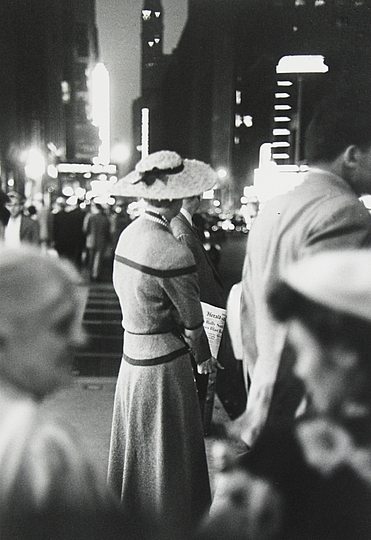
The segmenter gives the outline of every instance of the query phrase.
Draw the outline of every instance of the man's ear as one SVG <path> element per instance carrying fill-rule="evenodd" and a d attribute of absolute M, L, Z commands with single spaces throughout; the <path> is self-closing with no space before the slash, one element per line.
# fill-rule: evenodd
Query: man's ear
<path fill-rule="evenodd" d="M 361 150 L 355 145 L 351 145 L 347 147 L 343 153 L 343 159 L 344 163 L 347 167 L 352 168 L 358 164 L 359 158 L 361 154 Z"/>

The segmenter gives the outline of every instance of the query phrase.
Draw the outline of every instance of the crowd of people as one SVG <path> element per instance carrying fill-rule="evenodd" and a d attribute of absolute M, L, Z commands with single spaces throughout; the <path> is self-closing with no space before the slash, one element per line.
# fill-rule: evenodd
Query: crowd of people
<path fill-rule="evenodd" d="M 82 210 L 82 205 L 75 202 L 71 205 L 65 197 L 57 197 L 51 208 L 47 209 L 43 204 L 36 206 L 28 203 L 24 195 L 15 191 L 1 192 L 0 199 L 0 237 L 6 246 L 14 247 L 24 243 L 39 246 L 45 250 L 71 262 L 80 272 L 84 271 L 90 281 L 99 281 L 105 279 L 104 265 L 107 261 L 112 262 L 114 250 L 121 232 L 130 223 L 131 219 L 127 211 L 127 204 L 117 203 L 114 207 L 104 206 L 93 199 Z"/>
<path fill-rule="evenodd" d="M 113 236 L 108 216 L 99 204 L 92 203 L 88 214 L 66 209 L 64 200 L 57 200 L 58 208 L 48 216 L 53 232 L 51 245 L 58 253 L 58 259 L 41 248 L 45 231 L 30 213 L 25 216 L 23 196 L 12 192 L 2 195 L 0 273 L 0 519 L 0 538 L 108 538 L 174 540 L 367 540 L 371 536 L 371 215 L 358 197 L 371 191 L 371 104 L 364 87 L 331 93 L 317 108 L 306 133 L 307 176 L 297 188 L 268 202 L 254 218 L 249 234 L 241 281 L 240 344 L 247 396 L 246 410 L 224 434 L 224 454 L 212 498 L 204 438 L 210 427 L 205 410 L 209 378 L 223 368 L 223 339 L 217 357 L 213 356 L 204 325 L 202 303 L 225 308 L 223 285 L 212 261 L 204 249 L 193 219 L 203 192 L 214 186 L 218 178 L 210 166 L 198 160 L 184 159 L 174 151 L 158 151 L 142 159 L 117 185 L 117 196 L 145 199 L 145 212 Z M 84 342 L 80 314 L 81 292 L 78 268 L 86 249 L 91 280 L 98 280 L 107 245 L 113 251 L 113 283 L 122 311 L 123 353 L 114 400 L 107 483 L 99 478 L 76 434 L 67 425 L 40 412 L 40 401 L 70 381 L 73 350 Z M 65 234 L 67 222 L 79 228 L 73 249 Z M 234 456 L 231 444 L 236 438 L 244 444 L 242 453 Z"/>

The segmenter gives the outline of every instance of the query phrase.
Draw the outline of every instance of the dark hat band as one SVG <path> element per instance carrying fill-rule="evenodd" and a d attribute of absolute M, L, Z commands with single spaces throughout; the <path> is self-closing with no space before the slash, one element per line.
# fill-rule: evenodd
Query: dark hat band
<path fill-rule="evenodd" d="M 136 184 L 139 182 L 144 182 L 147 186 L 151 186 L 157 179 L 165 181 L 165 176 L 177 174 L 184 170 L 184 165 L 183 163 L 178 166 L 174 168 L 163 169 L 159 169 L 156 167 L 149 171 L 145 171 L 144 173 L 140 173 L 140 177 L 131 183 Z"/>

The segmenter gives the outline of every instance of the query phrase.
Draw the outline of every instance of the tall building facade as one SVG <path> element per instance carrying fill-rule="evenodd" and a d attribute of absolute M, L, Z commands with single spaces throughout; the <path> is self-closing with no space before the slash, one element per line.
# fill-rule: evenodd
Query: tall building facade
<path fill-rule="evenodd" d="M 273 144 L 273 158 L 280 164 L 300 164 L 303 160 L 303 134 L 315 104 L 321 96 L 328 82 L 334 78 L 347 77 L 360 70 L 370 72 L 371 50 L 368 37 L 371 31 L 371 0 L 202 0 L 189 0 L 187 23 L 177 47 L 169 59 L 160 94 L 163 108 L 158 127 L 155 149 L 160 146 L 178 151 L 184 156 L 201 159 L 227 174 L 227 205 L 238 207 L 244 186 L 253 184 L 254 170 L 259 166 L 259 149 L 267 141 Z M 311 56 L 322 57 L 327 70 L 282 69 L 281 59 L 292 56 Z"/>
<path fill-rule="evenodd" d="M 164 12 L 161 0 L 144 0 L 140 14 L 141 28 L 141 62 L 140 97 L 133 103 L 133 132 L 134 148 L 132 152 L 133 165 L 139 158 L 147 153 L 162 149 L 163 133 L 163 112 L 165 104 L 162 88 L 164 75 L 169 64 L 169 56 L 164 54 L 163 42 L 164 38 Z"/>
<path fill-rule="evenodd" d="M 33 190 L 59 190 L 54 172 L 48 176 L 48 165 L 55 166 L 59 161 L 88 162 L 96 155 L 99 143 L 97 128 L 92 125 L 91 114 L 90 76 L 98 57 L 98 39 L 95 21 L 95 0 L 37 0 L 3 0 L 0 5 L 0 84 L 1 88 L 0 103 L 0 151 L 1 183 L 4 190 L 14 188 L 24 191 L 26 184 L 34 183 Z M 28 178 L 25 169 L 30 149 L 44 160 L 45 169 L 33 178 Z"/>

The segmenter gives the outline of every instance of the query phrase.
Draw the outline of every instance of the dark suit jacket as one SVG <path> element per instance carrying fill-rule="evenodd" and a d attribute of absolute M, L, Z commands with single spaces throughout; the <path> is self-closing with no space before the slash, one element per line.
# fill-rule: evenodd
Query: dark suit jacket
<path fill-rule="evenodd" d="M 174 236 L 191 250 L 195 260 L 199 280 L 200 292 L 200 300 L 218 307 L 225 307 L 225 303 L 223 297 L 223 287 L 219 275 L 202 244 L 196 229 L 192 227 L 189 222 L 183 214 L 179 213 L 171 222 L 171 226 Z"/>
<path fill-rule="evenodd" d="M 39 224 L 28 216 L 22 215 L 20 231 L 20 236 L 21 242 L 25 242 L 37 245 L 39 244 Z"/>

